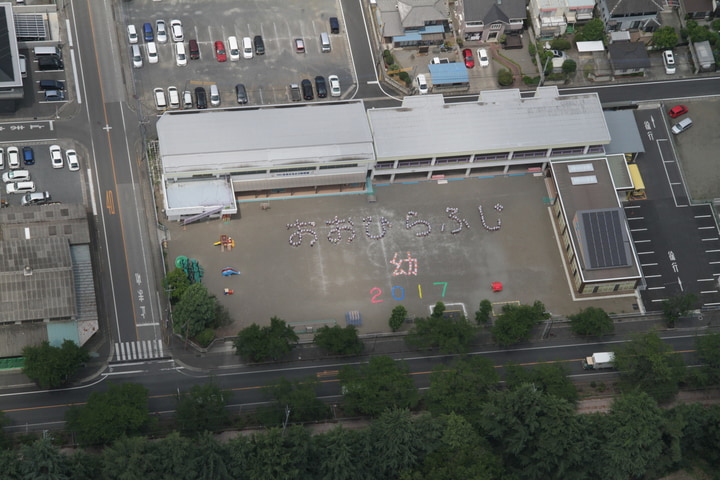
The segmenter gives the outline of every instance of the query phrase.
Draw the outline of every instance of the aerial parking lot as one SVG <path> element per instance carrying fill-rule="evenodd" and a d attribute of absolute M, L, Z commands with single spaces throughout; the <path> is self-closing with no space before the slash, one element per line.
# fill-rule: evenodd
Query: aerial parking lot
<path fill-rule="evenodd" d="M 235 86 L 240 83 L 246 86 L 249 105 L 285 103 L 289 101 L 288 84 L 300 84 L 303 79 L 314 80 L 316 76 L 338 75 L 343 92 L 353 85 L 349 48 L 339 4 L 331 0 L 291 3 L 280 0 L 240 3 L 228 0 L 219 0 L 198 6 L 197 2 L 185 1 L 171 2 L 143 2 L 123 3 L 125 21 L 118 35 L 125 44 L 123 61 L 130 67 L 133 63 L 126 25 L 134 25 L 138 35 L 138 43 L 143 61 L 142 67 L 132 69 L 137 96 L 141 99 L 147 115 L 157 113 L 152 89 L 174 86 L 182 93 L 202 87 L 209 93 L 210 85 L 215 84 L 219 89 L 221 107 L 238 106 Z M 163 20 L 171 34 L 171 21 L 178 20 L 182 23 L 183 41 L 178 42 L 168 33 L 166 42 L 157 38 L 156 20 Z M 254 39 L 258 34 L 263 40 L 265 53 L 259 56 L 253 47 L 252 59 L 243 54 L 243 37 Z M 149 63 L 148 42 L 144 39 L 143 26 L 146 22 L 151 24 L 158 58 L 157 63 Z M 183 43 L 187 59 L 187 66 L 178 66 L 176 43 Z M 340 34 L 330 34 L 329 17 L 338 17 L 340 21 Z M 239 56 L 230 55 L 229 37 L 236 37 L 240 51 Z M 224 42 L 227 61 L 218 61 L 216 42 Z M 331 45 L 330 52 L 324 52 L 320 37 L 323 31 L 328 34 Z M 200 57 L 194 60 L 189 53 L 190 40 L 196 40 Z M 304 53 L 297 52 L 295 39 L 303 39 Z"/>

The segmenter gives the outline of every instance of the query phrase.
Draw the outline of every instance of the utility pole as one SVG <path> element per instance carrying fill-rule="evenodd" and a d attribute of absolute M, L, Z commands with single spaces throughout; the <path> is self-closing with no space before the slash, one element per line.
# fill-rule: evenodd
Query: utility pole
<path fill-rule="evenodd" d="M 283 428 L 282 435 L 286 434 L 285 433 L 285 431 L 289 418 L 289 417 L 291 410 L 288 405 L 286 405 L 285 410 L 285 419 L 283 423 Z"/>

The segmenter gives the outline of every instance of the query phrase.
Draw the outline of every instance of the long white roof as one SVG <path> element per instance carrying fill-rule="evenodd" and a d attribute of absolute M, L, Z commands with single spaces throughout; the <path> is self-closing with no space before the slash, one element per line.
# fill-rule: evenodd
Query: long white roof
<path fill-rule="evenodd" d="M 522 98 L 518 89 L 483 91 L 476 102 L 446 103 L 442 95 L 425 95 L 406 97 L 401 107 L 374 109 L 368 111 L 378 161 L 396 159 L 515 151 L 548 148 L 566 148 L 587 145 L 608 144 L 611 138 L 597 93 L 560 95 L 556 87 L 540 87 L 532 98 Z"/>
<path fill-rule="evenodd" d="M 346 102 L 329 102 L 220 110 L 168 112 L 156 122 L 164 174 L 223 171 L 246 168 L 268 168 L 273 166 L 315 163 L 348 162 L 374 162 L 374 152 L 370 130 L 362 101 Z"/>

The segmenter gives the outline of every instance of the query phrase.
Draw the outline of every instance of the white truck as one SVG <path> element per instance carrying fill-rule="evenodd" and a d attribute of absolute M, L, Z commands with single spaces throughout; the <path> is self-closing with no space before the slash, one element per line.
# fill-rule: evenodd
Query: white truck
<path fill-rule="evenodd" d="M 594 353 L 590 356 L 585 358 L 582 363 L 583 363 L 583 369 L 588 370 L 597 370 L 604 369 L 613 368 L 614 356 L 614 352 L 600 352 L 598 353 Z"/>

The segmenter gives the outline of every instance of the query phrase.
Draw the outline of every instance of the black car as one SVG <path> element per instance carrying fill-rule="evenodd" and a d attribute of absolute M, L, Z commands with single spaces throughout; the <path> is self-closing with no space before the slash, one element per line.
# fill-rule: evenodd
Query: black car
<path fill-rule="evenodd" d="M 301 87 L 303 95 L 304 100 L 313 100 L 314 98 L 314 94 L 311 82 L 307 79 L 303 79 L 301 83 Z"/>
<path fill-rule="evenodd" d="M 244 84 L 238 84 L 235 86 L 237 101 L 240 104 L 244 104 L 248 103 L 248 98 L 246 90 Z"/>
<path fill-rule="evenodd" d="M 317 93 L 318 98 L 326 98 L 327 96 L 327 88 L 325 78 L 322 76 L 316 76 L 315 79 L 315 85 Z"/>
<path fill-rule="evenodd" d="M 196 87 L 195 89 L 196 105 L 197 109 L 207 109 L 207 99 L 206 92 L 203 87 Z"/>
<path fill-rule="evenodd" d="M 35 163 L 34 152 L 31 146 L 25 146 L 22 150 L 24 162 L 25 165 L 34 165 Z"/>
<path fill-rule="evenodd" d="M 59 56 L 55 55 L 44 55 L 37 58 L 39 70 L 49 71 L 50 70 L 61 70 L 65 67 Z"/>
<path fill-rule="evenodd" d="M 264 55 L 265 53 L 265 48 L 263 39 L 261 35 L 256 35 L 258 36 L 255 36 L 253 41 L 256 55 Z"/>

